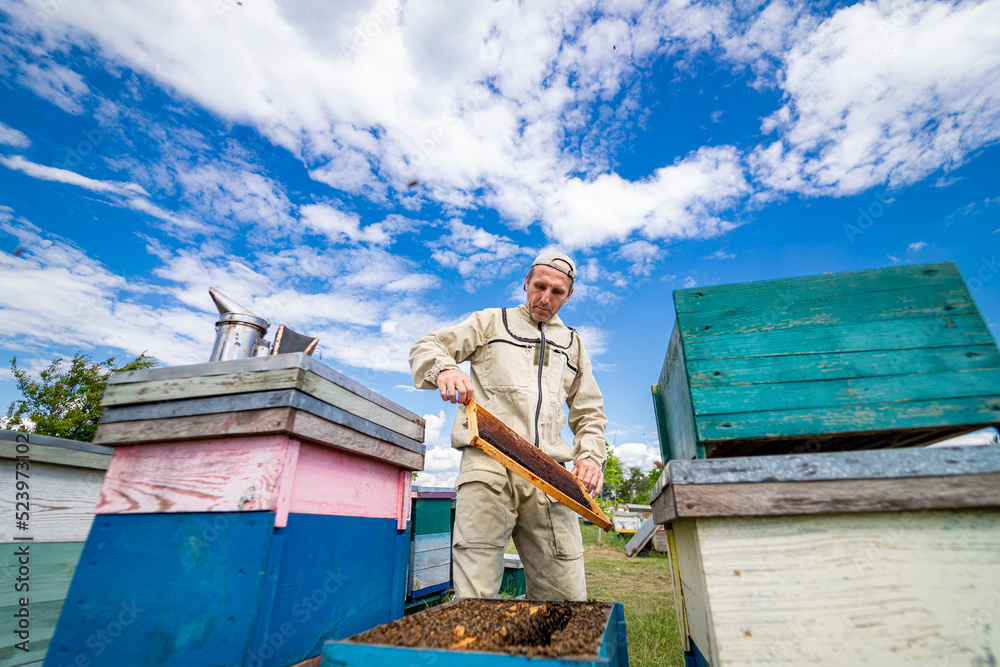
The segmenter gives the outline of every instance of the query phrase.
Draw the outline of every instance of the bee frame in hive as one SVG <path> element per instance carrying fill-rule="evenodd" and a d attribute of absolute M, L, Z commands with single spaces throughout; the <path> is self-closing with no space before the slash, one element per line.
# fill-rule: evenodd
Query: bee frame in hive
<path fill-rule="evenodd" d="M 466 406 L 466 414 L 469 426 L 470 444 L 476 447 L 511 471 L 604 530 L 610 530 L 614 525 L 593 500 L 580 480 L 553 459 L 519 435 L 515 431 L 471 399 Z"/>
<path fill-rule="evenodd" d="M 578 667 L 625 667 L 629 664 L 626 624 L 622 602 L 540 601 L 460 598 L 343 640 L 326 642 L 319 664 L 301 663 L 293 667 L 394 667 L 403 664 L 469 665 L 530 665 L 563 664 Z M 527 627 L 531 626 L 532 608 L 542 612 L 549 605 L 552 612 L 571 606 L 573 613 L 562 630 L 555 630 L 546 640 L 544 631 L 520 645 L 497 646 L 496 638 L 517 636 L 520 623 L 528 619 Z M 454 643 L 446 648 L 439 646 L 433 637 L 454 637 Z M 520 609 L 514 615 L 497 623 L 499 614 L 508 609 Z M 595 653 L 579 653 L 568 644 L 576 644 L 576 650 L 589 643 Z M 538 652 L 524 650 L 534 645 Z M 533 617 L 540 621 L 543 612 Z M 573 633 L 565 632 L 572 626 Z"/>

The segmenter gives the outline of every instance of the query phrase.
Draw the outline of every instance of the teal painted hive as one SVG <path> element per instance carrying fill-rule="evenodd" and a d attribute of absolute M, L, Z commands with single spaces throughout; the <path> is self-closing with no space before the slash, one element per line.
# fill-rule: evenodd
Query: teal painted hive
<path fill-rule="evenodd" d="M 1000 423 L 1000 356 L 995 342 L 955 264 L 941 263 L 680 290 L 673 292 L 677 318 L 658 383 L 652 387 L 663 460 L 917 446 Z"/>
<path fill-rule="evenodd" d="M 9 518 L 0 529 L 0 578 L 5 584 L 0 591 L 0 614 L 7 620 L 9 629 L 0 641 L 0 667 L 36 666 L 45 657 L 91 525 L 103 478 L 111 459 L 112 449 L 89 443 L 48 436 L 0 430 L 0 488 L 10 509 Z M 23 514 L 29 518 L 20 528 L 15 523 L 15 516 Z M 22 493 L 22 503 L 16 503 L 15 493 Z"/>
<path fill-rule="evenodd" d="M 456 489 L 443 487 L 414 487 L 412 492 L 410 561 L 408 577 L 407 602 L 413 605 L 423 603 L 446 594 L 451 585 L 452 508 L 456 495 Z"/>

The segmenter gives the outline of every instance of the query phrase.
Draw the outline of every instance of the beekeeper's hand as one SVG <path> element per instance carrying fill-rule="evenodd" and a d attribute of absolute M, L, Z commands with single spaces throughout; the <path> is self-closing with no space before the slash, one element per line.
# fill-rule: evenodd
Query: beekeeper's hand
<path fill-rule="evenodd" d="M 437 384 L 442 400 L 454 403 L 460 403 L 465 404 L 473 398 L 473 386 L 471 380 L 464 372 L 459 369 L 448 369 L 440 372 L 437 378 Z"/>

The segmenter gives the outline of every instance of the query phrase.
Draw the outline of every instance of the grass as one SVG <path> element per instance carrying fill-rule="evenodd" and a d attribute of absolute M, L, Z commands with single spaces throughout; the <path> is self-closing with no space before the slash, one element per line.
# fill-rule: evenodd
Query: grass
<path fill-rule="evenodd" d="M 598 546 L 598 527 L 585 523 L 582 527 L 585 553 L 584 554 L 589 597 L 597 600 L 622 602 L 625 611 L 630 667 L 657 666 L 684 667 L 683 647 L 677 624 L 669 562 L 666 554 L 650 550 L 644 557 L 628 557 L 624 548 L 631 536 L 619 536 L 614 533 L 604 533 Z"/>

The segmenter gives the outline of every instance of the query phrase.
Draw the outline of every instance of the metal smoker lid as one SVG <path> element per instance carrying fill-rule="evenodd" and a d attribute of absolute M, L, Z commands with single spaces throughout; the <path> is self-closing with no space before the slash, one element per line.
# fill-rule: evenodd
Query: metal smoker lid
<path fill-rule="evenodd" d="M 210 288 L 209 292 L 221 315 L 216 324 L 230 323 L 243 324 L 259 328 L 263 334 L 269 326 L 269 321 L 258 316 L 250 314 L 246 308 L 237 303 L 214 288 Z"/>

